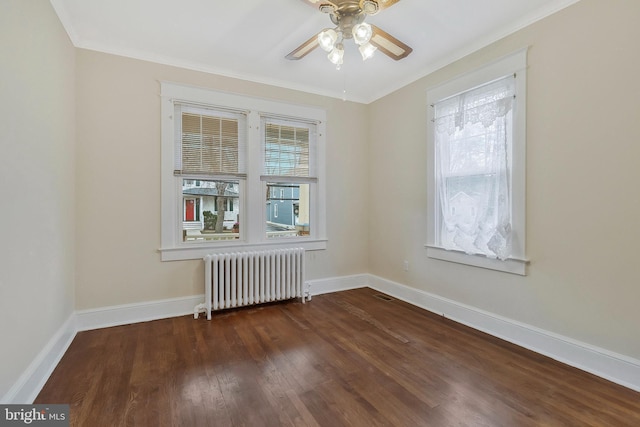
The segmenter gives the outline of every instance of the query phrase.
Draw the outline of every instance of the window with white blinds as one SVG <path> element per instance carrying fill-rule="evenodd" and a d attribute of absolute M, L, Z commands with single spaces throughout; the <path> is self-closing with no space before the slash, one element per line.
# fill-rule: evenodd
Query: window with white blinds
<path fill-rule="evenodd" d="M 312 212 L 312 200 L 317 179 L 315 151 L 317 132 L 317 124 L 293 119 L 264 116 L 261 119 L 263 164 L 263 174 L 260 179 L 267 184 L 265 234 L 268 239 L 276 239 L 309 236 L 315 228 Z"/>
<path fill-rule="evenodd" d="M 207 254 L 230 251 L 252 250 L 258 247 L 285 247 L 292 244 L 310 250 L 326 249 L 326 192 L 324 179 L 326 111 L 316 107 L 293 104 L 166 82 L 161 82 L 162 147 L 161 156 L 162 173 L 161 228 L 161 256 L 163 261 L 201 258 Z"/>
<path fill-rule="evenodd" d="M 180 117 L 176 138 L 175 175 L 211 175 L 242 176 L 246 174 L 245 160 L 246 138 L 246 117 L 243 113 L 223 111 L 176 103 L 176 117 Z"/>

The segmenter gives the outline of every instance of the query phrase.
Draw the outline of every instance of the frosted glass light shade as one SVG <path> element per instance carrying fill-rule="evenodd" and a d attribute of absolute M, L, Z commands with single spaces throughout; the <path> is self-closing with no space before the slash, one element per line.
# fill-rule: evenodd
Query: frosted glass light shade
<path fill-rule="evenodd" d="M 341 44 L 339 44 L 328 54 L 328 58 L 333 64 L 338 65 L 339 65 L 343 63 L 344 50 Z"/>
<path fill-rule="evenodd" d="M 329 52 L 333 50 L 338 37 L 336 31 L 332 29 L 328 29 L 323 31 L 318 34 L 318 42 L 320 47 L 325 51 Z"/>
<path fill-rule="evenodd" d="M 358 47 L 364 61 L 372 57 L 377 49 L 377 47 L 368 42 Z"/>
<path fill-rule="evenodd" d="M 356 44 L 361 45 L 368 43 L 372 36 L 372 26 L 366 23 L 360 23 L 362 24 L 355 25 L 352 30 L 353 37 Z"/>

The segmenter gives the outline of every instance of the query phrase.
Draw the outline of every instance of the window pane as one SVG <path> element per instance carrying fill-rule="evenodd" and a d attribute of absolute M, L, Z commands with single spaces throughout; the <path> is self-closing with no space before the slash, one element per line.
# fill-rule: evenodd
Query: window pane
<path fill-rule="evenodd" d="M 310 230 L 309 199 L 310 184 L 284 183 L 268 182 L 266 196 L 266 233 L 268 238 L 282 238 L 309 235 Z"/>
<path fill-rule="evenodd" d="M 288 176 L 309 177 L 310 137 L 309 128 L 289 126 L 266 122 L 265 127 L 265 175 L 271 175 Z"/>
<path fill-rule="evenodd" d="M 240 173 L 239 162 L 239 140 L 240 136 L 238 119 L 234 119 L 184 112 L 182 116 L 182 172 L 187 173 Z"/>
<path fill-rule="evenodd" d="M 240 184 L 239 180 L 224 181 L 216 180 L 195 180 L 183 179 L 182 184 L 183 211 L 182 220 L 183 242 L 195 242 L 239 239 L 240 234 L 239 223 L 240 214 L 239 210 Z"/>
<path fill-rule="evenodd" d="M 487 131 L 492 129 L 488 129 L 481 125 L 467 125 L 463 131 L 457 131 L 450 143 L 449 173 L 456 174 L 472 174 L 481 173 L 485 171 L 490 162 L 488 162 L 494 149 L 492 142 L 496 140 L 491 138 Z"/>
<path fill-rule="evenodd" d="M 436 187 L 437 201 L 440 209 L 437 244 L 446 249 L 459 250 L 469 254 L 482 254 L 503 259 L 509 256 L 511 237 L 511 220 L 509 160 L 510 145 L 512 140 L 512 111 L 497 101 L 492 104 L 482 104 L 483 114 L 471 114 L 467 111 L 479 108 L 475 104 L 468 106 L 466 93 L 445 102 L 455 106 L 459 110 L 443 116 L 435 124 Z"/>

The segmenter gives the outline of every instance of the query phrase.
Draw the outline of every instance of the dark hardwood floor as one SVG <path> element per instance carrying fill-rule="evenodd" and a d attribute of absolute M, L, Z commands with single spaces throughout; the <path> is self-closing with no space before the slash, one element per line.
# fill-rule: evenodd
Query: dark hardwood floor
<path fill-rule="evenodd" d="M 314 297 L 310 303 L 291 302 L 216 313 L 211 321 L 188 316 L 79 333 L 34 403 L 70 403 L 72 425 L 79 426 L 437 426 L 640 426 L 640 394 L 396 300 L 383 301 L 374 290 L 362 289 Z"/>

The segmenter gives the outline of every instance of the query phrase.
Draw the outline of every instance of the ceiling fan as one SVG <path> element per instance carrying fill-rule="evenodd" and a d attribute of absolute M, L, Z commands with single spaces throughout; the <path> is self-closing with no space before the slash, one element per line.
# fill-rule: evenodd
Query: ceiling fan
<path fill-rule="evenodd" d="M 302 44 L 285 57 L 291 60 L 299 60 L 308 54 L 318 46 L 328 52 L 328 59 L 339 69 L 343 62 L 344 48 L 343 43 L 344 39 L 353 39 L 358 46 L 363 60 L 370 58 L 377 49 L 396 61 L 406 57 L 412 52 L 412 48 L 375 26 L 364 22 L 367 15 L 374 15 L 401 0 L 302 0 L 307 4 L 329 15 L 331 20 L 336 27 L 325 29 Z"/>

